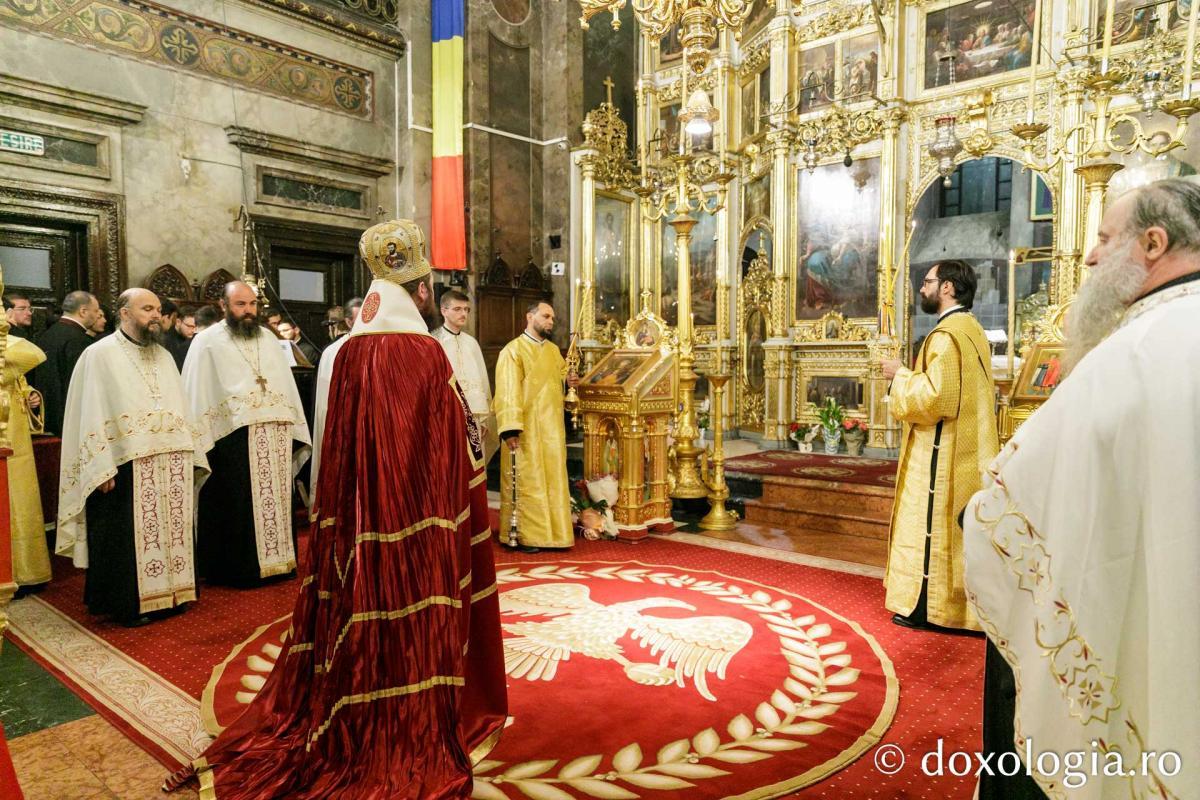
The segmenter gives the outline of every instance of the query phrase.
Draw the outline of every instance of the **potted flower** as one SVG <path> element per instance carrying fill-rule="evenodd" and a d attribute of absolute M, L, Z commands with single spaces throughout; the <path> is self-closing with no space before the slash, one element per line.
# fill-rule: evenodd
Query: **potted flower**
<path fill-rule="evenodd" d="M 843 420 L 842 427 L 842 435 L 845 440 L 848 454 L 857 456 L 861 455 L 868 431 L 868 426 L 864 420 L 852 418 Z"/>
<path fill-rule="evenodd" d="M 836 454 L 839 450 L 842 432 L 842 425 L 845 420 L 845 409 L 832 397 L 827 397 L 824 402 L 817 410 L 817 415 L 820 422 L 824 444 L 824 450 L 826 454 Z"/>
<path fill-rule="evenodd" d="M 812 442 L 818 433 L 816 426 L 803 425 L 798 422 L 792 422 L 789 427 L 789 439 L 795 443 L 799 451 L 803 453 L 812 453 Z"/>

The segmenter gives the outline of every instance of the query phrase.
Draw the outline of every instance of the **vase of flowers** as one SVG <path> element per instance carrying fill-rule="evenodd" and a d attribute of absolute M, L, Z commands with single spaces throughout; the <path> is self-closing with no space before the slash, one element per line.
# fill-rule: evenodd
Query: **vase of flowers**
<path fill-rule="evenodd" d="M 838 453 L 842 436 L 842 426 L 845 419 L 845 409 L 832 397 L 827 397 L 822 405 L 818 408 L 817 415 L 820 422 L 824 444 L 824 450 L 826 454 L 834 454 Z"/>
<path fill-rule="evenodd" d="M 699 446 L 703 448 L 705 445 L 706 434 L 711 424 L 709 399 L 705 398 L 698 406 L 696 412 L 696 422 L 699 433 Z"/>
<path fill-rule="evenodd" d="M 812 453 L 812 442 L 818 433 L 818 429 L 814 426 L 804 425 L 798 422 L 792 422 L 789 427 L 789 438 L 796 446 L 799 451 L 803 453 Z"/>
<path fill-rule="evenodd" d="M 855 456 L 861 455 L 868 431 L 868 427 L 865 421 L 858 419 L 845 419 L 842 424 L 842 436 L 845 440 L 848 454 Z"/>

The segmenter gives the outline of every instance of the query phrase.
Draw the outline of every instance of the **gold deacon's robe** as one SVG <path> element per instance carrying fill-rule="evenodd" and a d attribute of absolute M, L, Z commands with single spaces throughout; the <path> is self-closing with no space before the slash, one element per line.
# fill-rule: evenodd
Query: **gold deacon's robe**
<path fill-rule="evenodd" d="M 494 406 L 499 433 L 520 431 L 520 446 L 516 452 L 517 474 L 518 539 L 523 546 L 569 548 L 574 543 L 567 478 L 565 432 L 563 409 L 565 362 L 555 344 L 548 340 L 540 342 L 523 333 L 502 349 L 497 361 Z M 506 443 L 502 443 L 500 538 L 506 542 L 512 513 L 512 453 Z"/>
<path fill-rule="evenodd" d="M 983 470 L 999 451 L 990 352 L 982 327 L 972 315 L 959 311 L 944 316 L 925 340 L 916 360 L 917 372 L 902 368 L 894 378 L 889 395 L 890 413 L 904 424 L 885 578 L 887 610 L 909 616 L 918 604 L 923 582 L 927 576 L 927 621 L 945 627 L 979 630 L 978 621 L 968 607 L 963 578 L 963 541 L 958 516 L 981 485 Z M 928 572 L 923 571 L 927 546 L 929 551 Z"/>
<path fill-rule="evenodd" d="M 48 582 L 51 578 L 51 569 L 30 430 L 30 419 L 27 403 L 30 391 L 24 375 L 47 359 L 44 352 L 31 342 L 9 335 L 7 341 L 1 387 L 9 396 L 9 419 L 8 434 L 13 452 L 8 461 L 8 478 L 11 509 L 11 536 L 14 580 L 20 585 L 34 585 Z"/>

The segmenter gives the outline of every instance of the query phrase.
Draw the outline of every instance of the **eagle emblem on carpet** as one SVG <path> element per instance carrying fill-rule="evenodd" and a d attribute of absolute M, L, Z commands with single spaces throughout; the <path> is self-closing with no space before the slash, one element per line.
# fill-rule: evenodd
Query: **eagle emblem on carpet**
<path fill-rule="evenodd" d="M 503 623 L 506 674 L 517 679 L 553 681 L 560 663 L 575 655 L 618 662 L 629 679 L 641 685 L 658 686 L 674 683 L 682 688 L 688 680 L 704 699 L 716 701 L 707 684 L 710 673 L 724 681 L 728 664 L 751 639 L 754 630 L 748 622 L 729 616 L 659 617 L 644 612 L 653 608 L 670 608 L 696 611 L 695 606 L 672 597 L 651 597 L 605 605 L 591 599 L 587 585 L 569 583 L 527 586 L 500 593 L 501 615 L 553 617 L 550 621 Z M 629 633 L 657 662 L 637 662 L 627 657 L 618 642 Z"/>
<path fill-rule="evenodd" d="M 877 642 L 857 623 L 802 595 L 800 589 L 828 592 L 847 577 L 704 549 L 652 542 L 638 552 L 670 551 L 659 563 L 593 560 L 506 563 L 507 554 L 498 553 L 496 574 L 509 698 L 509 724 L 496 747 L 474 765 L 473 800 L 679 800 L 780 797 L 821 780 L 849 764 L 878 742 L 895 712 L 898 688 L 892 664 Z M 228 724 L 253 700 L 281 652 L 291 616 L 261 627 L 217 666 L 201 701 L 205 724 L 213 732 Z M 622 554 L 610 544 L 605 556 Z"/>

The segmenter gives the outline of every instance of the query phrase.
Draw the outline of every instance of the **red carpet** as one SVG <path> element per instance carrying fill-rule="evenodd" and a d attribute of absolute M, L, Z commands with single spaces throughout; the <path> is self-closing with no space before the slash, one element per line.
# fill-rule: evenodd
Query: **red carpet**
<path fill-rule="evenodd" d="M 874 769 L 872 752 L 795 796 L 830 798 L 971 797 L 974 779 L 925 777 L 918 769 L 921 755 L 943 738 L 946 753 L 978 749 L 983 645 L 979 639 L 918 633 L 891 625 L 879 580 L 654 538 L 636 547 L 608 542 L 582 543 L 561 557 L 497 555 L 507 577 L 501 593 L 528 586 L 586 585 L 592 601 L 608 606 L 640 597 L 674 598 L 697 608 L 654 606 L 639 609 L 642 616 L 678 620 L 699 615 L 728 617 L 749 624 L 754 631 L 745 646 L 730 659 L 724 680 L 710 674 L 706 685 L 716 701 L 704 700 L 690 678 L 683 685 L 647 686 L 630 681 L 622 664 L 577 654 L 560 664 L 554 680 L 535 682 L 509 677 L 513 725 L 481 770 L 482 786 L 476 796 L 488 799 L 527 797 L 770 797 L 785 793 L 788 782 L 811 780 L 852 753 L 854 741 L 876 723 L 886 705 L 886 680 L 881 660 L 861 633 L 874 637 L 893 662 L 902 689 L 895 719 L 880 741 L 900 745 L 908 755 L 908 767 L 888 779 Z M 198 725 L 197 699 L 213 665 L 219 664 L 259 626 L 290 613 L 295 584 L 291 581 L 251 591 L 206 589 L 196 607 L 183 615 L 132 631 L 92 621 L 81 606 L 82 576 L 64 574 L 33 604 L 45 600 L 133 662 L 138 662 L 187 695 L 193 722 Z M 790 616 L 815 616 L 801 628 L 819 638 L 828 676 L 861 670 L 845 688 L 828 687 L 835 700 L 826 715 L 785 724 L 829 724 L 782 731 L 785 715 L 803 695 L 790 693 L 781 631 L 769 628 L 754 592 L 764 592 L 767 604 L 788 600 Z M 172 761 L 169 737 L 127 714 L 111 712 L 102 694 L 75 682 L 72 686 L 166 764 Z M 45 664 L 49 649 L 28 620 L 15 620 L 14 632 Z M 629 661 L 657 664 L 658 656 L 627 637 L 620 640 Z M 232 692 L 251 689 L 240 682 L 248 654 L 271 658 L 259 645 L 238 655 Z M 734 737 L 778 724 L 777 735 L 732 746 Z M 720 583 L 728 598 L 699 591 L 683 577 Z M 505 623 L 540 623 L 564 618 L 505 614 Z M 623 780 L 588 784 L 588 776 L 616 772 Z M 606 566 L 626 576 L 596 577 Z M 789 651 L 807 668 L 803 647 Z M 187 751 L 186 735 L 181 737 L 174 751 Z M 710 755 L 738 752 L 725 762 Z M 696 760 L 676 759 L 685 748 Z M 33 605 L 13 616 L 30 617 Z M 839 642 L 846 642 L 845 652 L 833 652 Z M 784 684 L 783 699 L 772 694 Z"/>
<path fill-rule="evenodd" d="M 613 785 L 641 790 L 641 797 L 675 797 L 684 788 L 694 798 L 723 798 L 758 791 L 759 796 L 773 796 L 818 780 L 853 760 L 878 740 L 892 718 L 897 690 L 890 663 L 857 626 L 776 586 L 670 565 L 672 561 L 580 561 L 570 557 L 541 563 L 503 567 L 497 572 L 509 663 L 509 710 L 513 720 L 489 760 L 478 766 L 476 798 L 526 797 L 525 788 L 556 789 L 580 798 L 609 774 Z M 269 626 L 222 670 L 213 699 L 218 721 L 235 719 L 241 693 L 246 701 L 278 652 L 286 621 Z M 696 677 L 677 676 L 649 647 L 660 642 L 682 674 L 684 663 L 698 663 Z M 647 625 L 649 639 L 643 645 L 626 633 L 631 626 Z M 541 656 L 548 648 L 575 648 L 566 659 Z M 624 654 L 587 656 L 619 642 Z M 687 546 L 659 543 L 655 550 L 677 551 Z M 728 658 L 728 671 L 715 668 L 719 653 Z M 714 550 L 698 553 L 711 561 L 724 561 Z M 624 556 L 629 552 L 607 547 L 604 556 Z"/>
<path fill-rule="evenodd" d="M 726 472 L 747 475 L 764 475 L 861 484 L 894 488 L 897 462 L 893 460 L 860 456 L 830 455 L 783 450 L 753 453 L 728 459 L 725 463 Z"/>

